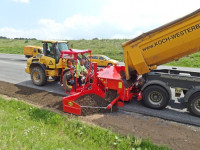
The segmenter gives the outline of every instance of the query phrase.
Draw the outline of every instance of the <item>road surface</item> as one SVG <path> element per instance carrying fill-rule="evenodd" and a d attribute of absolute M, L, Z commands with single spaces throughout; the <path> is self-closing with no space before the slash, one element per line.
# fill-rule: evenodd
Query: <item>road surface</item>
<path fill-rule="evenodd" d="M 60 84 L 55 82 L 51 82 L 44 86 L 40 87 L 33 85 L 30 79 L 30 75 L 26 74 L 24 69 L 26 65 L 26 61 L 27 59 L 23 56 L 25 55 L 5 54 L 0 54 L 0 69 L 1 67 L 0 76 L 0 81 L 3 81 L 15 84 L 43 90 L 50 92 L 66 95 L 64 90 L 60 85 Z M 173 97 L 171 101 L 170 102 L 169 106 L 163 110 L 155 110 L 144 107 L 141 103 L 134 100 L 130 102 L 123 107 L 118 110 L 122 113 L 129 114 L 139 113 L 141 114 L 153 116 L 165 119 L 192 125 L 200 126 L 200 118 L 198 117 L 193 116 L 189 114 L 186 108 L 186 105 L 182 103 L 179 102 L 183 100 L 183 98 L 175 98 L 174 95 L 174 90 L 172 90 Z M 180 69 L 191 71 L 199 71 L 200 73 L 200 69 L 191 68 L 179 67 L 177 68 Z M 161 66 L 158 68 L 169 68 L 171 67 L 165 66 Z M 123 62 L 119 64 L 123 65 Z"/>

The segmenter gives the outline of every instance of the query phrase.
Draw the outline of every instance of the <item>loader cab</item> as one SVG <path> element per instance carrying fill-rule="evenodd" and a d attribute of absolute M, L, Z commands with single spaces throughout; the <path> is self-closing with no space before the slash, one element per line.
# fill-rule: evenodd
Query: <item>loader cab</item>
<path fill-rule="evenodd" d="M 66 41 L 43 41 L 42 44 L 43 42 L 43 47 L 44 55 L 55 59 L 56 63 L 58 63 L 60 58 L 61 51 L 66 50 L 68 50 L 68 42 Z"/>

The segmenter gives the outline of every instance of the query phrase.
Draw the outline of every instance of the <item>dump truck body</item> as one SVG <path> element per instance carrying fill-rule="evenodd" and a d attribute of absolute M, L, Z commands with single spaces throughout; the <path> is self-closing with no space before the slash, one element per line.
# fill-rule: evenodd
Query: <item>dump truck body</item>
<path fill-rule="evenodd" d="M 42 53 L 42 48 L 38 46 L 25 46 L 24 49 L 24 53 L 25 57 L 29 58 L 32 57 L 37 56 L 37 55 Z"/>
<path fill-rule="evenodd" d="M 131 71 L 140 75 L 147 73 L 154 69 L 158 66 L 172 61 L 196 52 L 199 51 L 200 47 L 200 9 L 186 16 L 176 20 L 158 28 L 143 34 L 123 44 L 124 52 L 124 58 L 126 70 L 126 77 L 128 80 L 131 76 Z"/>

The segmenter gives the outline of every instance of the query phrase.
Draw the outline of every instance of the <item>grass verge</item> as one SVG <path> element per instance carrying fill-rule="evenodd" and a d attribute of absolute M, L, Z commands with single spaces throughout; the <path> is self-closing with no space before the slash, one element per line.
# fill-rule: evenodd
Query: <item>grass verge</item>
<path fill-rule="evenodd" d="M 171 62 L 166 64 L 166 65 L 173 66 L 188 67 L 196 68 L 200 68 L 200 52 L 196 53 L 190 55 L 186 57 L 184 57 L 176 61 Z"/>
<path fill-rule="evenodd" d="M 91 40 L 86 40 L 82 39 L 84 40 L 70 40 L 69 47 L 70 48 L 74 47 L 72 48 L 79 49 L 91 49 L 93 54 L 100 54 L 108 56 L 113 59 L 123 62 L 123 49 L 121 45 L 123 43 L 129 40 L 127 39 L 107 39 L 97 40 L 99 39 Z M 23 47 L 29 45 L 42 46 L 42 42 L 39 40 L 28 40 L 0 39 L 0 53 L 17 54 L 23 54 Z M 200 64 L 200 52 L 196 53 L 180 59 L 178 61 L 174 61 L 166 64 L 164 65 L 175 66 L 190 67 L 199 68 Z"/>
<path fill-rule="evenodd" d="M 65 117 L 55 113 L 42 109 L 37 108 L 20 101 L 10 100 L 6 100 L 1 97 L 0 98 L 0 149 L 63 149 L 79 149 L 93 149 L 133 149 L 167 149 L 167 147 L 159 147 L 152 143 L 148 140 L 142 140 L 133 136 L 122 136 L 109 130 L 103 129 L 99 127 L 90 126 L 82 123 L 76 119 Z"/>
<path fill-rule="evenodd" d="M 109 56 L 111 58 L 115 59 L 119 61 L 123 61 L 123 49 L 121 45 L 123 42 L 128 41 L 127 39 L 121 40 L 114 39 L 114 40 L 105 39 L 99 40 L 98 39 L 94 40 L 86 40 L 82 39 L 84 40 L 70 40 L 69 47 L 69 48 L 80 49 L 91 49 L 93 54 L 101 54 Z M 0 53 L 17 54 L 23 54 L 23 47 L 29 45 L 42 46 L 42 42 L 39 40 L 24 40 L 4 39 L 0 39 Z"/>

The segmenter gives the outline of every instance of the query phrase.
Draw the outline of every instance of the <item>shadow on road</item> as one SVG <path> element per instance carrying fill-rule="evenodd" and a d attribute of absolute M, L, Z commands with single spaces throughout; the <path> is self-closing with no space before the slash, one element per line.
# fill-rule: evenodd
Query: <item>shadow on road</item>
<path fill-rule="evenodd" d="M 23 86 L 33 88 L 38 90 L 39 93 L 39 90 L 42 90 L 57 94 L 65 96 L 67 95 L 65 92 L 64 88 L 58 83 L 60 82 L 47 82 L 47 84 L 43 86 L 37 86 L 33 84 L 31 80 L 26 80 L 28 81 L 25 81 L 15 84 L 17 86 Z M 22 92 L 23 94 L 23 91 Z"/>
<path fill-rule="evenodd" d="M 145 115 L 157 117 L 168 120 L 176 121 L 177 122 L 189 124 L 193 125 L 200 126 L 200 118 L 192 115 L 187 111 L 185 103 L 179 103 L 175 100 L 171 100 L 169 104 L 165 109 L 161 110 L 156 110 L 148 108 L 144 106 L 143 105 L 141 101 L 138 102 L 137 100 L 132 100 L 131 102 L 127 103 L 125 103 L 125 106 L 120 108 L 121 111 L 125 113 L 127 113 L 127 112 L 131 114 L 131 112 L 139 113 Z"/>

